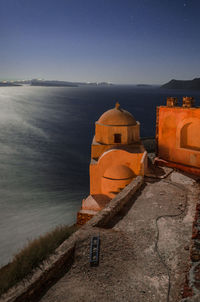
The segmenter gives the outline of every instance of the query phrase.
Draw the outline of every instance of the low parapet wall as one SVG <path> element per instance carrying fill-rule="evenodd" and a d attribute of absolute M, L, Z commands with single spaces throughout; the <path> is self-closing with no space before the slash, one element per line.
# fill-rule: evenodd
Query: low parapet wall
<path fill-rule="evenodd" d="M 138 176 L 126 187 L 113 199 L 110 202 L 104 209 L 99 212 L 79 230 L 73 234 L 58 247 L 53 255 L 48 258 L 40 267 L 33 272 L 32 276 L 30 276 L 12 288 L 5 294 L 0 298 L 0 302 L 33 302 L 37 301 L 48 288 L 53 284 L 63 275 L 68 271 L 73 261 L 76 242 L 80 241 L 87 237 L 89 230 L 94 227 L 106 227 L 110 223 L 113 218 L 124 206 L 133 196 L 143 184 L 144 180 L 142 176 Z"/>

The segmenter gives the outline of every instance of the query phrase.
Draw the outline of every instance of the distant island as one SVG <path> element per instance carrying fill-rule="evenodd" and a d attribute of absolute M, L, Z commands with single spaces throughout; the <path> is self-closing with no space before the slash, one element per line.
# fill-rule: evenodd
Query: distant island
<path fill-rule="evenodd" d="M 73 82 L 65 81 L 51 80 L 37 79 L 34 79 L 30 80 L 24 80 L 8 81 L 6 80 L 0 81 L 0 87 L 15 86 L 20 86 L 25 85 L 36 86 L 55 87 L 70 87 L 89 86 L 113 86 L 114 84 L 106 82 Z"/>
<path fill-rule="evenodd" d="M 200 90 L 200 78 L 195 78 L 192 80 L 177 80 L 173 79 L 167 83 L 161 86 L 161 88 L 174 89 L 178 89 L 195 90 Z"/>
<path fill-rule="evenodd" d="M 86 86 L 84 85 L 91 86 L 108 86 L 113 85 L 113 84 L 105 82 L 74 82 L 62 81 L 52 80 L 48 80 L 32 79 L 30 85 L 33 86 L 44 86 L 61 87 L 71 87 Z"/>
<path fill-rule="evenodd" d="M 62 87 L 66 87 L 64 86 L 71 87 L 78 87 L 78 85 L 76 83 L 63 81 L 59 81 L 51 80 L 53 81 L 47 80 L 43 80 L 33 79 L 30 84 L 32 86 L 45 86 Z"/>
<path fill-rule="evenodd" d="M 152 85 L 148 84 L 138 84 L 135 86 L 140 87 L 152 87 Z"/>
<path fill-rule="evenodd" d="M 21 86 L 23 85 L 12 82 L 6 82 L 2 81 L 1 83 L 0 81 L 0 87 L 9 87 L 7 86 L 11 87 L 15 86 L 13 87 L 17 86 Z"/>

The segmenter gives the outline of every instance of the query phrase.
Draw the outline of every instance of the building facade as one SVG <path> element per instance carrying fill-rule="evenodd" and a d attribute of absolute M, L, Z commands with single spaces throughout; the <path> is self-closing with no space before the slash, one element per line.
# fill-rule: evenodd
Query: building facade
<path fill-rule="evenodd" d="M 140 123 L 136 121 L 132 114 L 120 107 L 119 103 L 116 103 L 115 108 L 109 110 L 102 114 L 95 125 L 95 135 L 92 142 L 91 149 L 90 176 L 90 195 L 82 201 L 82 207 L 78 214 L 77 222 L 81 224 L 88 220 L 100 210 L 105 207 L 108 202 L 113 198 L 138 175 L 144 175 L 147 168 L 147 154 L 140 139 Z"/>
<path fill-rule="evenodd" d="M 183 101 L 182 106 L 177 106 L 177 99 L 172 97 L 167 99 L 167 106 L 163 106 L 157 107 L 157 123 L 156 128 L 157 151 L 157 155 L 156 162 L 161 165 L 164 165 L 180 169 L 187 172 L 195 174 L 200 175 L 200 108 L 194 106 L 194 99 L 190 97 L 183 97 Z"/>

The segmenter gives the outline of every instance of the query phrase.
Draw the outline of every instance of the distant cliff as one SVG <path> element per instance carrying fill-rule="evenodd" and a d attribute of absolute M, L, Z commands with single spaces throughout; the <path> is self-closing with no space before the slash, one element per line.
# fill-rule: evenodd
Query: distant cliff
<path fill-rule="evenodd" d="M 34 79 L 30 81 L 30 85 L 33 86 L 44 86 L 61 87 L 71 87 L 86 86 L 84 85 L 91 86 L 109 86 L 113 85 L 113 84 L 105 82 L 70 82 L 64 81 L 50 80 L 46 80 Z"/>
<path fill-rule="evenodd" d="M 174 89 L 178 89 L 195 90 L 200 90 L 200 78 L 195 78 L 192 80 L 177 80 L 173 79 L 167 83 L 161 86 L 161 88 Z"/>
<path fill-rule="evenodd" d="M 33 79 L 31 82 L 31 86 L 45 86 L 62 87 L 66 87 L 64 86 L 71 87 L 77 87 L 78 85 L 74 83 L 70 82 L 62 81 L 53 81 L 55 80 L 51 81 L 43 80 Z"/>

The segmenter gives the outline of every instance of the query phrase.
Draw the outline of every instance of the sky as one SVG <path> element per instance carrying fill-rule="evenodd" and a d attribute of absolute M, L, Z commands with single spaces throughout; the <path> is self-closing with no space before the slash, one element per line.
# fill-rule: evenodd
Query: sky
<path fill-rule="evenodd" d="M 26 79 L 39 78 L 72 81 L 99 82 L 104 81 L 122 84 L 161 84 L 173 79 L 192 79 L 200 76 L 200 0 L 194 0 L 54 0 L 0 0 L 0 79 Z"/>

